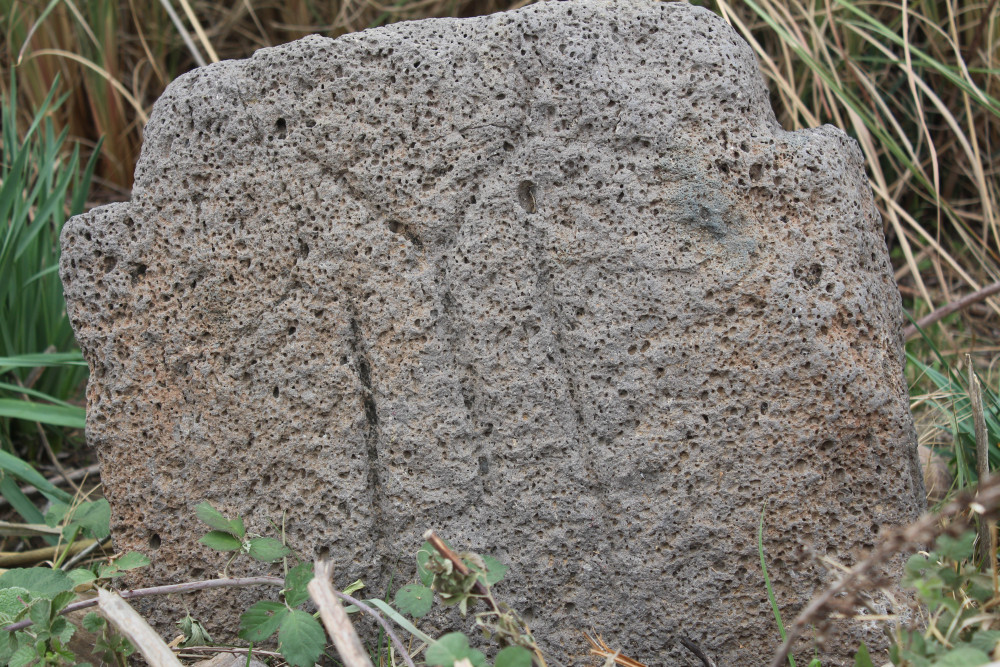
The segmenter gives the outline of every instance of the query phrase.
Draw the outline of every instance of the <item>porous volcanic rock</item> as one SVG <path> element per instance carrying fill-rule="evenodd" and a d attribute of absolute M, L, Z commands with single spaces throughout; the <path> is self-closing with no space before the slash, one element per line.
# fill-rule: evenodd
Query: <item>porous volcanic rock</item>
<path fill-rule="evenodd" d="M 492 554 L 512 566 L 497 595 L 525 613 L 542 644 L 561 660 L 578 662 L 590 627 L 628 655 L 653 664 L 696 664 L 676 640 L 689 636 L 721 665 L 760 665 L 779 642 L 757 562 L 756 527 L 766 500 L 765 546 L 779 601 L 787 617 L 831 578 L 813 556 L 831 556 L 849 564 L 876 542 L 879 529 L 909 521 L 924 505 L 902 366 L 900 302 L 858 147 L 835 127 L 786 133 L 776 122 L 752 51 L 721 18 L 691 5 L 637 0 L 545 2 L 489 17 L 404 23 L 332 39 L 314 37 L 196 70 L 174 81 L 153 108 L 130 202 L 102 207 L 71 220 L 64 231 L 62 269 L 70 316 L 90 367 L 87 435 L 101 459 L 117 549 L 147 552 L 154 565 L 128 580 L 134 586 L 212 576 L 226 559 L 196 543 L 207 528 L 194 519 L 194 506 L 205 499 L 262 534 L 285 517 L 288 542 L 300 553 L 334 558 L 340 586 L 361 577 L 375 597 L 406 580 L 423 531 L 432 527 L 456 546 Z M 161 629 L 188 608 L 217 631 L 267 591 L 251 590 L 143 603 Z M 823 664 L 844 664 L 866 629 L 853 625 L 831 636 Z"/>

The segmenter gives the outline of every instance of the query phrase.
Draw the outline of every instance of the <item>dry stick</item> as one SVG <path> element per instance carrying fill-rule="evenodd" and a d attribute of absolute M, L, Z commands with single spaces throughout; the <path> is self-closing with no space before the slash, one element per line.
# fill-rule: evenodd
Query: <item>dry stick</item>
<path fill-rule="evenodd" d="M 904 340 L 909 340 L 919 335 L 918 329 L 923 329 L 951 314 L 1000 292 L 1000 281 L 989 285 L 958 300 L 943 306 L 918 320 L 915 324 L 908 325 L 903 331 Z"/>
<path fill-rule="evenodd" d="M 33 565 L 46 560 L 55 559 L 62 554 L 63 549 L 68 551 L 71 556 L 79 553 L 89 548 L 94 544 L 95 540 L 88 539 L 74 542 L 68 548 L 56 546 L 42 548 L 21 552 L 0 552 L 0 568 L 8 568 L 26 565 Z"/>
<path fill-rule="evenodd" d="M 680 643 L 702 661 L 704 667 L 716 667 L 715 663 L 704 652 L 695 642 L 685 637 L 680 637 L 679 639 Z"/>
<path fill-rule="evenodd" d="M 142 654 L 152 667 L 184 667 L 160 636 L 150 626 L 147 621 L 116 593 L 98 588 L 98 603 L 102 612 L 117 628 Z"/>
<path fill-rule="evenodd" d="M 969 390 L 971 409 L 973 417 L 977 457 L 977 469 L 978 481 L 980 485 L 986 483 L 990 476 L 988 452 L 988 436 L 983 412 L 982 393 L 981 386 L 973 365 L 971 355 L 966 354 L 969 376 Z M 990 522 L 984 517 L 980 517 L 978 536 L 978 550 L 980 562 L 984 564 L 991 560 L 991 553 Z"/>
<path fill-rule="evenodd" d="M 792 645 L 801 635 L 805 628 L 821 615 L 826 608 L 839 594 L 843 593 L 881 563 L 887 560 L 908 545 L 921 544 L 928 542 L 942 532 L 938 526 L 941 519 L 956 516 L 969 509 L 985 518 L 1000 506 L 1000 476 L 994 476 L 974 492 L 965 492 L 936 514 L 928 513 L 909 525 L 892 531 L 885 535 L 877 548 L 865 559 L 846 572 L 843 577 L 821 594 L 813 598 L 787 629 L 787 637 L 770 662 L 771 667 L 781 667 L 787 657 Z"/>
<path fill-rule="evenodd" d="M 347 594 L 334 590 L 334 594 L 339 598 L 355 606 L 360 610 L 372 616 L 382 627 L 386 632 L 394 646 L 397 652 L 401 654 L 409 667 L 415 667 L 415 666 L 405 646 L 392 629 L 388 622 L 381 616 L 381 614 L 367 605 Z"/>
<path fill-rule="evenodd" d="M 374 667 L 340 602 L 336 597 L 330 581 L 332 577 L 332 564 L 328 561 L 316 561 L 314 568 L 314 576 L 307 586 L 307 590 L 317 606 L 323 623 L 346 667 Z"/>

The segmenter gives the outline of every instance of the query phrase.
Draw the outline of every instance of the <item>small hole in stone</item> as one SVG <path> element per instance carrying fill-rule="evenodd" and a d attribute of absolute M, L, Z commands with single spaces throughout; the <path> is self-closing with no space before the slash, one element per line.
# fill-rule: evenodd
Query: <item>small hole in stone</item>
<path fill-rule="evenodd" d="M 153 532 L 149 537 L 148 542 L 150 548 L 155 550 L 160 548 L 161 544 L 161 539 L 159 535 Z"/>

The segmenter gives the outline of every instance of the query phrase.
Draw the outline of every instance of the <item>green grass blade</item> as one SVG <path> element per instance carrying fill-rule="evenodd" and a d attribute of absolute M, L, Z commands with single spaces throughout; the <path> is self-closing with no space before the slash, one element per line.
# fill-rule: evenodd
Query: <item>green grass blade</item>
<path fill-rule="evenodd" d="M 43 353 L 27 354 L 4 357 L 0 357 L 0 373 L 15 368 L 28 368 L 62 366 L 87 366 L 86 362 L 79 351 L 58 353 Z"/>
<path fill-rule="evenodd" d="M 13 476 L 35 487 L 50 500 L 55 502 L 72 503 L 72 496 L 54 486 L 49 482 L 29 464 L 17 457 L 4 451 L 0 450 L 0 468 L 5 474 L 5 480 Z M 24 518 L 32 523 L 39 523 L 37 519 Z"/>
<path fill-rule="evenodd" d="M 771 582 L 767 572 L 763 544 L 763 539 L 764 519 L 766 508 L 766 503 L 761 513 L 758 531 L 758 548 L 761 567 L 765 583 L 767 593 L 779 631 L 780 636 L 783 642 L 786 640 L 786 633 Z M 796 663 L 793 656 L 789 652 L 788 659 L 791 667 L 796 667 Z"/>
<path fill-rule="evenodd" d="M 18 419 L 50 425 L 81 429 L 85 429 L 85 412 L 84 408 L 73 406 L 50 405 L 14 399 L 0 398 L 0 417 Z"/>

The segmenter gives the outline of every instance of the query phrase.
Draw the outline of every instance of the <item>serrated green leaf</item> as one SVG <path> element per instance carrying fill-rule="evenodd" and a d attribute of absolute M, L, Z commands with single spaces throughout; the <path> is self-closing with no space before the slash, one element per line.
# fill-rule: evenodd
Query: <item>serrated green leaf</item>
<path fill-rule="evenodd" d="M 977 649 L 967 646 L 963 646 L 954 648 L 938 658 L 934 663 L 934 667 L 977 667 L 990 663 L 990 658 L 983 652 Z"/>
<path fill-rule="evenodd" d="M 30 599 L 29 593 L 27 589 L 19 587 L 9 587 L 0 589 L 0 627 L 7 625 L 15 621 L 16 619 L 25 608 L 25 605 Z"/>
<path fill-rule="evenodd" d="M 242 542 L 228 532 L 218 531 L 212 531 L 201 538 L 199 542 L 213 549 L 220 551 L 231 551 L 240 549 L 242 546 Z"/>
<path fill-rule="evenodd" d="M 35 627 L 42 630 L 47 629 L 51 616 L 51 601 L 45 598 L 34 600 L 29 610 L 29 618 Z"/>
<path fill-rule="evenodd" d="M 289 607 L 295 608 L 310 598 L 307 588 L 308 583 L 314 578 L 313 567 L 313 563 L 309 562 L 304 562 L 291 569 L 285 579 L 285 590 L 284 594 L 286 603 Z"/>
<path fill-rule="evenodd" d="M 457 660 L 468 659 L 474 667 L 485 667 L 486 662 L 485 655 L 481 652 L 470 647 L 468 637 L 460 632 L 453 632 L 444 635 L 428 648 L 425 655 L 427 665 L 434 667 L 452 667 Z"/>
<path fill-rule="evenodd" d="M 243 522 L 241 518 L 231 520 L 226 517 L 208 502 L 202 502 L 196 506 L 195 510 L 197 518 L 208 525 L 216 531 L 225 532 L 235 536 L 241 540 L 245 537 L 245 530 Z"/>
<path fill-rule="evenodd" d="M 51 605 L 53 614 L 57 613 L 63 609 L 66 606 L 75 600 L 77 596 L 72 590 L 61 592 L 52 598 Z"/>
<path fill-rule="evenodd" d="M 239 637 L 247 641 L 256 643 L 263 641 L 272 635 L 279 627 L 285 616 L 290 612 L 284 604 L 271 601 L 260 601 L 251 606 L 240 618 Z"/>
<path fill-rule="evenodd" d="M 67 574 L 74 584 L 74 588 L 83 584 L 88 583 L 97 579 L 96 574 L 90 570 L 85 568 L 77 568 L 67 572 Z"/>
<path fill-rule="evenodd" d="M 948 535 L 942 535 L 937 538 L 935 551 L 942 557 L 946 559 L 958 562 L 971 558 L 973 553 L 976 537 L 976 533 L 972 531 L 967 531 L 957 538 L 953 538 Z"/>
<path fill-rule="evenodd" d="M 320 623 L 309 613 L 299 610 L 291 610 L 282 621 L 279 631 L 279 651 L 287 662 L 294 667 L 311 667 L 323 652 L 326 642 L 326 635 Z"/>
<path fill-rule="evenodd" d="M 16 650 L 9 660 L 8 665 L 11 667 L 25 667 L 35 661 L 39 657 L 33 645 L 25 645 Z"/>
<path fill-rule="evenodd" d="M 291 554 L 291 550 L 279 541 L 273 538 L 262 537 L 249 540 L 249 548 L 248 552 L 251 557 L 264 562 L 272 562 Z"/>
<path fill-rule="evenodd" d="M 63 616 L 59 616 L 52 621 L 51 632 L 64 645 L 68 643 L 75 632 L 76 627 L 72 624 Z"/>
<path fill-rule="evenodd" d="M 997 646 L 1000 641 L 1000 630 L 981 630 L 972 635 L 968 643 L 973 647 L 980 650 L 989 655 L 992 655 Z"/>
<path fill-rule="evenodd" d="M 493 557 L 486 555 L 482 555 L 481 557 L 486 567 L 485 578 L 486 584 L 491 586 L 502 580 L 509 568 L 509 567 Z"/>
<path fill-rule="evenodd" d="M 85 631 L 92 633 L 97 633 L 103 630 L 106 623 L 105 619 L 95 612 L 89 612 L 83 617 L 81 624 Z"/>
<path fill-rule="evenodd" d="M 73 581 L 65 572 L 42 567 L 35 567 L 31 568 L 13 568 L 8 570 L 0 575 L 0 587 L 18 587 L 26 589 L 35 597 L 43 597 L 50 598 L 63 591 L 71 590 L 75 585 Z"/>
<path fill-rule="evenodd" d="M 119 570 L 126 571 L 150 565 L 151 561 L 149 557 L 139 552 L 131 551 L 116 559 L 114 563 Z"/>
<path fill-rule="evenodd" d="M 524 648 L 519 646 L 508 646 L 500 651 L 497 655 L 495 661 L 495 667 L 531 667 L 532 661 L 532 656 L 531 652 Z"/>
<path fill-rule="evenodd" d="M 420 618 L 426 615 L 431 610 L 433 602 L 433 591 L 429 588 L 421 584 L 412 583 L 405 586 L 398 590 L 394 599 L 397 609 L 404 613 L 409 614 L 415 618 Z"/>

